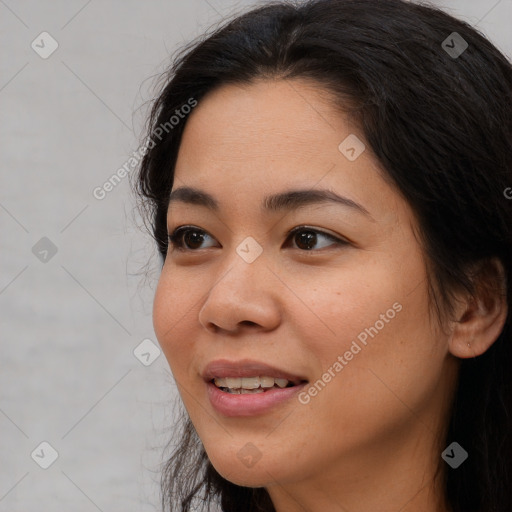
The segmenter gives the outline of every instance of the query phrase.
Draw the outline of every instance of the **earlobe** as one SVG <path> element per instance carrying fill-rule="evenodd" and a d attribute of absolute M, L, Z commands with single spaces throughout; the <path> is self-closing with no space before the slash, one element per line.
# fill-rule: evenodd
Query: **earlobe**
<path fill-rule="evenodd" d="M 504 269 L 502 263 L 496 258 L 487 261 L 485 265 L 480 265 L 480 269 L 475 277 L 475 295 L 467 299 L 464 306 L 459 310 L 457 319 L 453 323 L 453 328 L 449 340 L 449 352 L 458 358 L 467 358 L 476 357 L 486 352 L 501 334 L 506 321 L 508 310 Z"/>

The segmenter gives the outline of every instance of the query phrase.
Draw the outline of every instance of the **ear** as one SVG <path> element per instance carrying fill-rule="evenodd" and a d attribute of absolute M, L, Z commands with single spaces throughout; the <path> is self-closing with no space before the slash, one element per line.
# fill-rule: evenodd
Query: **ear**
<path fill-rule="evenodd" d="M 457 317 L 452 323 L 452 331 L 449 341 L 449 350 L 455 356 L 461 358 L 477 357 L 485 352 L 496 340 L 502 331 L 506 321 L 508 310 L 506 294 L 506 280 L 504 268 L 500 260 L 495 258 L 478 263 L 473 279 L 475 283 L 475 294 L 463 301 L 457 310 Z"/>

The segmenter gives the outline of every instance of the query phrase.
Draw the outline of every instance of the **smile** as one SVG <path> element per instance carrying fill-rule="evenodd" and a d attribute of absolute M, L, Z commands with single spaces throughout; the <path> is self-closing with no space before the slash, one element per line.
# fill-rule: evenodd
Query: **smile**
<path fill-rule="evenodd" d="M 201 373 L 201 376 L 205 382 L 207 399 L 215 411 L 223 416 L 234 417 L 261 415 L 273 410 L 279 405 L 283 405 L 301 391 L 308 381 L 304 376 L 300 376 L 283 369 L 273 367 L 263 362 L 246 359 L 236 361 L 227 359 L 219 359 L 208 363 Z"/>
<path fill-rule="evenodd" d="M 255 377 L 233 377 L 217 378 L 213 379 L 214 385 L 224 392 L 235 394 L 250 394 L 263 393 L 270 389 L 275 388 L 280 389 L 294 386 L 293 382 L 283 378 L 277 378 L 266 376 L 257 376 Z"/>

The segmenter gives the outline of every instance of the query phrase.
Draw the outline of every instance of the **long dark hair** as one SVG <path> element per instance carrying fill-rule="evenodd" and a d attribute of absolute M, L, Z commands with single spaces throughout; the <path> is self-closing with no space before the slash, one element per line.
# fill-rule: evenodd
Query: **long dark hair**
<path fill-rule="evenodd" d="M 166 208 L 174 177 L 174 168 L 186 119 L 169 121 L 176 112 L 189 112 L 183 105 L 193 105 L 218 86 L 230 83 L 249 83 L 258 78 L 301 78 L 311 80 L 333 94 L 339 108 L 361 127 L 365 140 L 386 171 L 386 177 L 401 192 L 417 216 L 430 277 L 429 288 L 439 315 L 453 312 L 454 290 L 476 291 L 472 265 L 498 257 L 505 270 L 505 288 L 509 304 L 512 293 L 512 199 L 512 128 L 512 66 L 505 56 L 474 28 L 431 6 L 396 0 L 313 0 L 302 2 L 271 2 L 246 12 L 181 49 L 168 72 L 162 76 L 163 86 L 151 110 L 147 128 L 147 150 L 134 186 L 163 261 L 167 251 Z M 503 330 L 493 345 L 480 357 L 462 360 L 445 447 L 455 440 L 471 454 L 458 469 L 445 468 L 445 494 L 454 512 L 512 512 L 512 376 L 512 332 L 510 311 Z M 213 467 L 186 413 L 182 414 L 180 441 L 162 472 L 162 507 L 174 511 L 196 510 L 200 502 L 210 511 L 210 504 L 219 502 L 224 512 L 274 511 L 266 489 L 236 486 L 220 476 Z"/>

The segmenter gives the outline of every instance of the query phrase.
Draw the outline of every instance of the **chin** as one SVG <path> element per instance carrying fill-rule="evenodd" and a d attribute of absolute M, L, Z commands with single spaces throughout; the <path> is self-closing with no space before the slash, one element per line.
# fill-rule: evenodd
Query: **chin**
<path fill-rule="evenodd" d="M 221 452 L 207 451 L 208 456 L 211 463 L 215 469 L 222 477 L 235 485 L 254 488 L 266 486 L 270 482 L 274 481 L 273 477 L 276 470 L 275 464 L 269 464 L 262 453 L 258 454 L 248 442 L 241 450 L 232 449 Z"/>

